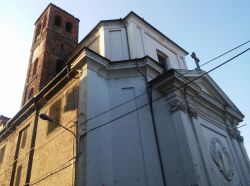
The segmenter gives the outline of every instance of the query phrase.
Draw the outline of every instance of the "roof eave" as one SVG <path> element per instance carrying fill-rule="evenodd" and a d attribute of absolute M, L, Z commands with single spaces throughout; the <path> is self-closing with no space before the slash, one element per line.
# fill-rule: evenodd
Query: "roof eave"
<path fill-rule="evenodd" d="M 129 16 L 133 15 L 140 19 L 140 20 L 146 24 L 157 32 L 166 39 L 176 46 L 186 54 L 184 55 L 188 55 L 189 53 L 184 49 L 172 40 L 165 35 L 152 25 L 146 21 L 141 17 L 137 14 L 134 12 L 132 11 L 126 15 L 123 19 L 124 20 L 128 19 Z"/>

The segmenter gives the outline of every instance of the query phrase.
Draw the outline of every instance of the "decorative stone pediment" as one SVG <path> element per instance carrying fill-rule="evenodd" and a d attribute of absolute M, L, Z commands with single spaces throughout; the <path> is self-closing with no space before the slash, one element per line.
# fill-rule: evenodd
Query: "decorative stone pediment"
<path fill-rule="evenodd" d="M 214 87 L 210 86 L 212 85 L 208 83 L 207 80 L 205 80 L 204 78 L 196 82 L 201 89 L 201 91 L 217 101 L 218 102 L 222 104 L 226 103 L 225 102 L 222 97 L 219 93 L 219 92 L 214 89 Z"/>
<path fill-rule="evenodd" d="M 201 95 L 207 96 L 208 100 L 210 98 L 216 102 L 222 105 L 227 107 L 227 110 L 230 110 L 236 113 L 243 118 L 244 117 L 242 113 L 240 111 L 233 103 L 228 97 L 222 90 L 213 80 L 209 75 L 207 75 L 196 81 L 196 83 L 201 89 Z"/>
<path fill-rule="evenodd" d="M 206 72 L 200 73 L 202 72 L 192 71 L 190 72 L 185 74 L 185 71 L 183 75 L 191 81 L 194 79 L 194 82 L 190 83 L 190 87 L 193 84 L 197 85 L 192 87 L 194 88 L 189 88 L 193 94 L 194 99 L 198 102 L 203 104 L 205 106 L 212 111 L 217 113 L 221 115 L 226 115 L 226 114 L 231 117 L 233 116 L 237 121 L 236 123 L 238 123 L 242 121 L 244 116 L 241 112 L 234 104 L 218 85 L 216 84 L 212 78 L 208 75 L 200 76 Z"/>
<path fill-rule="evenodd" d="M 222 90 L 213 80 L 208 74 L 201 76 L 206 72 L 202 71 L 195 71 L 177 70 L 171 69 L 161 76 L 150 82 L 151 86 L 162 94 L 165 94 L 169 99 L 173 99 L 174 96 L 177 99 L 183 101 L 172 101 L 169 105 L 169 109 L 172 113 L 178 110 L 187 111 L 186 101 L 188 101 L 188 106 L 194 107 L 206 114 L 209 113 L 213 117 L 222 118 L 227 115 L 227 119 L 234 117 L 237 124 L 243 120 L 244 116 L 240 111 L 227 96 Z M 190 108 L 189 109 L 189 114 L 193 117 L 197 117 L 197 112 Z"/>

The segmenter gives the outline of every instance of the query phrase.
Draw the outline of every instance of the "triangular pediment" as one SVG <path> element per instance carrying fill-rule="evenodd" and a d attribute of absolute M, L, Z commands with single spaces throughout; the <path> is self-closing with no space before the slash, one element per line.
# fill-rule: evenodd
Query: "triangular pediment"
<path fill-rule="evenodd" d="M 217 91 L 216 90 L 208 81 L 206 78 L 201 78 L 203 79 L 196 80 L 196 84 L 200 87 L 202 92 L 206 94 L 220 103 L 223 104 L 225 103 L 225 101 L 219 92 Z"/>
<path fill-rule="evenodd" d="M 207 94 L 207 95 L 221 104 L 231 108 L 232 109 L 240 114 L 244 115 L 241 112 L 234 104 L 230 99 L 224 92 L 215 82 L 209 75 L 207 75 L 203 77 L 198 79 L 195 81 L 196 83 L 200 88 L 203 93 Z"/>
<path fill-rule="evenodd" d="M 184 87 L 190 87 L 190 89 L 183 88 L 184 92 L 188 91 L 192 98 L 196 106 L 204 106 L 209 109 L 217 113 L 219 113 L 225 116 L 232 116 L 233 119 L 237 119 L 237 122 L 241 122 L 243 120 L 244 116 L 238 108 L 234 104 L 224 92 L 206 72 L 202 71 L 192 70 L 194 71 L 178 70 L 173 69 L 168 71 L 164 74 L 153 80 L 149 83 L 156 89 L 162 93 L 168 94 L 174 91 Z M 184 99 L 177 92 L 176 95 L 180 99 Z"/>

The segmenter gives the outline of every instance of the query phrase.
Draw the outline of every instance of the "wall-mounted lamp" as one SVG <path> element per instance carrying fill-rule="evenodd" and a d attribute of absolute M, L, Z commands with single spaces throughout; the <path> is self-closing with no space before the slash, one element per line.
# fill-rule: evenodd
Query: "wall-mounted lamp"
<path fill-rule="evenodd" d="M 43 120 L 55 123 L 57 125 L 58 125 L 68 131 L 73 134 L 77 141 L 77 137 L 76 134 L 67 128 L 60 124 L 56 122 L 47 115 L 44 113 L 40 114 L 39 117 Z"/>

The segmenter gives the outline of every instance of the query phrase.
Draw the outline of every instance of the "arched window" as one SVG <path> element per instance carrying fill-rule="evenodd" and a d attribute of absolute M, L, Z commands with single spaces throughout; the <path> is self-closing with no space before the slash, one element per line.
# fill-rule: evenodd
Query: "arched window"
<path fill-rule="evenodd" d="M 59 27 L 61 26 L 61 17 L 57 15 L 55 17 L 54 24 Z"/>
<path fill-rule="evenodd" d="M 33 77 L 37 72 L 38 60 L 38 58 L 34 61 L 33 68 L 33 75 L 32 73 Z"/>
<path fill-rule="evenodd" d="M 72 32 L 72 24 L 69 22 L 67 22 L 65 26 L 65 30 L 70 33 Z"/>

